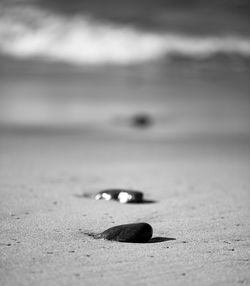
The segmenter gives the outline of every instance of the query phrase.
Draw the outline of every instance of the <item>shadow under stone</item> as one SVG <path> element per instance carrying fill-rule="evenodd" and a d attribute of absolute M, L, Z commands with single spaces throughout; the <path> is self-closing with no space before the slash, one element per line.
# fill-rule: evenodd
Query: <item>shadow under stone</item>
<path fill-rule="evenodd" d="M 143 200 L 140 202 L 129 202 L 125 204 L 132 204 L 130 205 L 137 204 L 148 204 L 157 203 L 157 201 L 153 200 Z"/>
<path fill-rule="evenodd" d="M 148 243 L 158 243 L 167 241 L 176 240 L 176 238 L 164 237 L 154 237 L 150 239 Z"/>
<path fill-rule="evenodd" d="M 167 241 L 176 240 L 176 238 L 166 237 L 155 237 L 151 238 L 148 242 L 130 242 L 122 241 L 118 241 L 114 239 L 109 239 L 107 240 L 112 240 L 116 242 L 129 243 L 134 243 L 138 244 L 143 243 L 143 244 L 148 243 L 159 243 Z M 84 234 L 95 239 L 99 239 L 104 238 L 103 235 L 103 233 L 97 233 L 87 232 L 83 232 L 83 234 Z"/>

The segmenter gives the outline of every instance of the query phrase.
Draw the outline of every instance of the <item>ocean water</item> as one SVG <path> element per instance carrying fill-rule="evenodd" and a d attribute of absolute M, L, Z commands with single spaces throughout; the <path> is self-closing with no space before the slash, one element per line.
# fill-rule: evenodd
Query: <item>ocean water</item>
<path fill-rule="evenodd" d="M 220 56 L 229 57 L 238 57 L 248 60 L 250 56 L 250 37 L 247 26 L 248 22 L 246 14 L 242 15 L 243 6 L 240 11 L 238 6 L 228 5 L 226 10 L 215 1 L 211 8 L 204 3 L 199 5 L 194 1 L 190 1 L 189 6 L 179 1 L 179 6 L 170 0 L 164 6 L 164 1 L 146 1 L 146 7 L 150 10 L 146 12 L 142 1 L 133 4 L 120 1 L 109 1 L 104 4 L 93 3 L 89 1 L 72 1 L 63 3 L 54 1 L 54 5 L 47 1 L 5 1 L 0 6 L 0 55 L 24 59 L 38 59 L 57 62 L 63 62 L 75 65 L 98 65 L 107 64 L 128 65 L 181 57 L 193 60 L 205 60 Z M 152 15 L 148 12 L 152 9 Z"/>
<path fill-rule="evenodd" d="M 76 1 L 8 0 L 0 2 L 0 125 L 2 129 L 11 127 L 24 128 L 60 128 L 92 130 L 99 132 L 109 132 L 118 136 L 148 138 L 172 138 L 197 135 L 235 137 L 249 136 L 249 95 L 250 27 L 249 23 L 250 1 L 184 1 L 138 0 L 134 1 L 108 0 L 103 3 L 99 1 Z M 139 113 L 148 113 L 154 120 L 153 127 L 143 133 L 130 127 L 130 117 Z"/>

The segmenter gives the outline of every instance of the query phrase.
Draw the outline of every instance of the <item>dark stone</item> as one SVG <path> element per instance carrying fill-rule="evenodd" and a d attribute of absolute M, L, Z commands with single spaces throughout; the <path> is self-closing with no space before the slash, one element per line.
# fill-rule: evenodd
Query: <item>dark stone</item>
<path fill-rule="evenodd" d="M 153 229 L 152 228 L 149 224 L 145 223 L 135 223 L 131 224 L 126 224 L 113 227 L 110 228 L 106 230 L 102 233 L 100 234 L 94 235 L 94 238 L 102 238 L 108 240 L 123 242 L 144 243 L 148 242 L 151 238 L 153 233 Z"/>
<path fill-rule="evenodd" d="M 139 191 L 122 189 L 109 189 L 101 191 L 97 194 L 96 193 L 95 199 L 98 200 L 104 199 L 105 200 L 116 200 L 120 202 L 121 203 L 141 203 L 143 200 L 143 193 Z"/>
<path fill-rule="evenodd" d="M 152 126 L 152 119 L 149 115 L 145 114 L 137 114 L 133 116 L 131 120 L 131 124 L 136 127 L 142 128 L 149 127 L 151 124 Z"/>

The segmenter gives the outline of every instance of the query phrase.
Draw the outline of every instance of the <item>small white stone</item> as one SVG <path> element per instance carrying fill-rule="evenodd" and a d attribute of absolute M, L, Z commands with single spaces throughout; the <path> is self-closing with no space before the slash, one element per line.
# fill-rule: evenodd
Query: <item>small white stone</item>
<path fill-rule="evenodd" d="M 113 197 L 109 194 L 105 193 L 102 194 L 103 199 L 107 200 L 111 200 L 112 198 Z"/>
<path fill-rule="evenodd" d="M 100 200 L 102 197 L 102 195 L 101 194 L 97 194 L 95 197 L 96 200 Z"/>
<path fill-rule="evenodd" d="M 118 199 L 120 202 L 121 203 L 126 203 L 132 199 L 132 195 L 131 195 L 126 192 L 121 192 L 118 197 Z"/>
<path fill-rule="evenodd" d="M 112 196 L 111 195 L 106 193 L 101 193 L 103 194 L 97 194 L 95 197 L 96 200 L 101 200 L 102 199 L 107 200 L 111 200 Z"/>

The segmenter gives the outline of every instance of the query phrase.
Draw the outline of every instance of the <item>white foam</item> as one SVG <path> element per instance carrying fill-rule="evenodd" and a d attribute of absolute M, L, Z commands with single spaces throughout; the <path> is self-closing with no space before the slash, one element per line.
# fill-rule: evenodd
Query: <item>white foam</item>
<path fill-rule="evenodd" d="M 139 62 L 143 62 L 170 56 L 173 54 L 181 55 L 197 59 L 209 57 L 219 53 L 224 53 L 229 54 L 233 53 L 248 57 L 250 56 L 250 39 L 246 37 L 222 36 L 224 37 L 199 37 L 173 34 L 153 33 L 142 31 L 129 26 L 121 26 L 95 21 L 87 16 L 75 16 L 69 17 L 61 15 L 56 15 L 46 11 L 30 7 L 22 8 L 12 8 L 3 8 L 0 17 L 0 52 L 2 53 L 21 58 L 41 57 L 50 60 L 68 62 L 74 64 L 103 64 L 107 63 L 120 64 L 127 64 Z"/>

